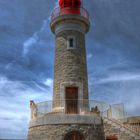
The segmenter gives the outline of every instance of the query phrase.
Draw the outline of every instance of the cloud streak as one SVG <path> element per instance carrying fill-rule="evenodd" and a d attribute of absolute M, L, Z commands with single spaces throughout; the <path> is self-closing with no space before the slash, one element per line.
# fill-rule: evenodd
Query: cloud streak
<path fill-rule="evenodd" d="M 37 102 L 43 101 L 44 99 L 45 96 L 47 98 L 44 100 L 51 100 L 52 96 L 52 79 L 45 79 L 47 80 L 43 83 L 48 87 L 43 89 L 43 87 L 38 88 L 38 85 L 36 85 L 38 90 L 34 89 L 30 88 L 32 87 L 27 87 L 27 82 L 26 84 L 18 81 L 11 81 L 4 77 L 1 77 L 0 80 L 0 101 L 1 99 L 0 106 L 0 124 L 1 122 L 0 131 L 0 138 L 10 138 L 10 139 L 12 138 L 10 137 L 22 139 L 20 138 L 26 138 L 29 120 L 30 118 L 29 113 L 30 115 L 29 102 L 30 100 L 34 100 Z"/>
<path fill-rule="evenodd" d="M 103 79 L 103 78 L 96 82 L 99 84 L 101 84 L 113 82 L 121 82 L 136 81 L 140 81 L 140 74 L 127 73 L 123 73 L 121 74 L 115 74 L 117 75 L 113 74 L 111 75 L 110 73 L 109 77 L 107 77 Z"/>

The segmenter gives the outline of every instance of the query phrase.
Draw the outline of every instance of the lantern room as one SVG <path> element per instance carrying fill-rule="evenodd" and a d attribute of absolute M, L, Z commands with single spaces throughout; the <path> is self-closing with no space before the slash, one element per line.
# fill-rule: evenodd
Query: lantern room
<path fill-rule="evenodd" d="M 58 0 L 58 7 L 57 7 L 54 9 L 53 10 L 51 14 L 51 21 L 52 21 L 56 18 L 60 16 L 67 15 L 77 15 L 83 17 L 87 19 L 89 19 L 89 15 L 87 10 L 83 7 L 83 1 L 81 0 Z"/>
<path fill-rule="evenodd" d="M 61 14 L 64 14 L 62 15 L 67 14 L 80 14 L 81 0 L 59 0 L 59 5 Z"/>

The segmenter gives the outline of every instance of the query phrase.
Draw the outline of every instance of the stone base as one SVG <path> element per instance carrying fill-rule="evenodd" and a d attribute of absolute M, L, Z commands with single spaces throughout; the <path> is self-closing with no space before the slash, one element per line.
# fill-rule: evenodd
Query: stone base
<path fill-rule="evenodd" d="M 98 121 L 95 119 L 97 119 L 97 118 L 93 116 L 93 122 L 88 124 L 88 120 L 86 122 L 85 118 L 87 119 L 89 119 L 89 116 L 80 116 L 82 121 L 82 117 L 84 122 L 80 121 L 80 123 L 77 118 L 77 123 L 74 122 L 76 121 L 72 121 L 70 124 L 69 121 L 69 119 L 67 115 L 66 118 L 63 123 L 60 121 L 62 123 L 56 124 L 57 120 L 51 123 L 53 124 L 49 124 L 44 123 L 44 126 L 42 121 L 40 124 L 38 120 L 31 121 L 28 136 L 28 140 L 65 140 L 66 135 L 72 132 L 77 132 L 81 134 L 84 138 L 84 140 L 105 140 L 103 124 L 102 121 L 99 123 L 99 119 L 102 120 L 100 119 L 102 118 L 98 118 Z M 76 115 L 69 117 L 74 119 L 76 116 Z M 40 118 L 41 121 L 44 118 Z M 68 122 L 69 123 L 66 123 L 66 119 Z M 63 119 L 65 118 L 65 114 L 63 117 L 64 117 Z M 56 117 L 58 117 L 57 115 Z M 77 117 L 79 117 L 78 115 Z M 46 122 L 45 120 L 44 122 Z M 96 120 L 97 122 L 96 124 Z M 60 117 L 59 118 L 60 120 Z"/>
<path fill-rule="evenodd" d="M 104 140 L 104 136 L 103 127 L 100 125 L 80 125 L 75 124 L 71 125 L 47 125 L 34 127 L 29 129 L 28 140 L 64 140 L 65 136 L 69 133 L 74 131 L 78 131 L 79 132 L 83 135 L 85 140 Z"/>

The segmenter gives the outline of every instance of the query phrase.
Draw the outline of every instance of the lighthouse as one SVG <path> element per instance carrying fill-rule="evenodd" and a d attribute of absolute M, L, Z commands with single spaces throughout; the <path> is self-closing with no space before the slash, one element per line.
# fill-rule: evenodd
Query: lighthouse
<path fill-rule="evenodd" d="M 73 113 L 78 113 L 83 110 L 88 109 L 88 86 L 87 67 L 86 58 L 85 39 L 85 35 L 88 31 L 90 26 L 88 13 L 85 9 L 81 7 L 81 1 L 79 0 L 59 0 L 59 8 L 56 8 L 52 13 L 51 25 L 51 29 L 55 36 L 55 45 L 56 43 L 55 52 L 55 58 L 54 79 L 54 83 L 53 106 L 53 110 L 57 110 L 58 108 L 62 108 L 65 112 L 70 114 Z"/>
<path fill-rule="evenodd" d="M 28 140 L 104 140 L 104 135 L 103 124 L 102 120 L 100 116 L 100 112 L 97 107 L 93 108 L 90 107 L 90 104 L 88 92 L 88 87 L 87 64 L 86 56 L 85 35 L 89 31 L 90 27 L 89 15 L 87 11 L 83 6 L 81 0 L 58 0 L 58 7 L 53 10 L 51 14 L 51 19 L 50 26 L 51 30 L 55 37 L 55 55 L 54 70 L 53 99 L 54 100 L 36 104 L 32 100 L 30 104 L 31 108 L 31 119 L 29 127 Z"/>

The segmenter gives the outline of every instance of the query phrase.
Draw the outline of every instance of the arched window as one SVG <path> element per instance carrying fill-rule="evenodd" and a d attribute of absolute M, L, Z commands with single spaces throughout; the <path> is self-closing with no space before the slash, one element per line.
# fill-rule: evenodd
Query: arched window
<path fill-rule="evenodd" d="M 66 135 L 64 139 L 65 140 L 85 140 L 84 137 L 80 132 L 76 131 L 73 131 L 67 134 Z"/>

